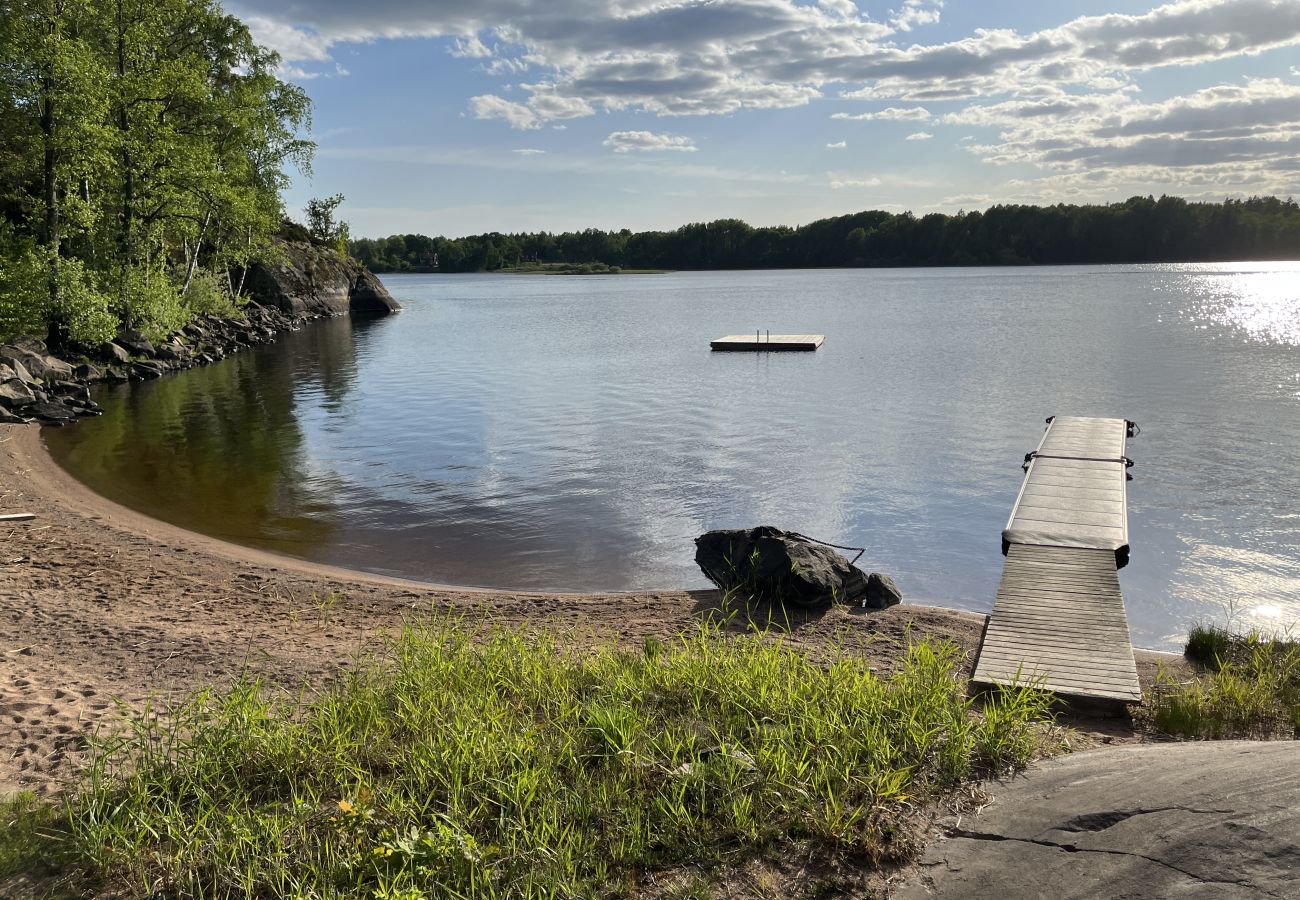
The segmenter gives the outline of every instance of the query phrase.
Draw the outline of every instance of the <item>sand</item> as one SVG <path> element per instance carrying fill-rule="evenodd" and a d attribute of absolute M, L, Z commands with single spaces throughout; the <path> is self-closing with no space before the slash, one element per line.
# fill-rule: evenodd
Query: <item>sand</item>
<path fill-rule="evenodd" d="M 508 624 L 544 622 L 580 630 L 582 639 L 639 642 L 647 635 L 669 638 L 717 607 L 716 591 L 667 591 L 603 595 L 539 594 L 449 588 L 337 569 L 230 544 L 145 517 L 95 494 L 58 467 L 47 454 L 36 425 L 0 426 L 0 513 L 31 512 L 37 517 L 28 522 L 0 522 L 0 797 L 24 789 L 47 795 L 67 785 L 86 756 L 87 737 L 120 721 L 119 706 L 139 710 L 147 701 L 177 699 L 192 691 L 253 673 L 289 688 L 320 688 L 360 653 L 374 650 L 407 619 L 449 610 Z M 905 603 L 882 612 L 838 608 L 791 624 L 787 639 L 815 655 L 839 639 L 883 669 L 891 666 L 908 635 L 949 637 L 965 650 L 970 666 L 984 617 L 968 613 Z"/>

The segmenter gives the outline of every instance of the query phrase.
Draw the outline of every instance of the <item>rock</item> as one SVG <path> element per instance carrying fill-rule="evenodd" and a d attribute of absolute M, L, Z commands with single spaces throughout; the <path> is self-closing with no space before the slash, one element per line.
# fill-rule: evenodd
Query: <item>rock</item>
<path fill-rule="evenodd" d="M 352 286 L 350 301 L 350 311 L 353 316 L 380 317 L 399 311 L 401 308 L 377 277 L 368 270 L 362 268 Z"/>
<path fill-rule="evenodd" d="M 697 538 L 695 560 L 705 575 L 723 591 L 735 592 L 745 597 L 805 607 L 819 607 L 835 602 L 856 602 L 866 593 L 867 576 L 831 548 L 769 526 L 751 529 L 711 531 Z"/>
<path fill-rule="evenodd" d="M 863 606 L 872 609 L 883 609 L 902 602 L 902 594 L 891 577 L 881 573 L 873 572 L 868 575 L 865 592 L 862 601 Z"/>
<path fill-rule="evenodd" d="M 32 376 L 28 370 L 16 356 L 5 353 L 5 348 L 0 348 L 0 364 L 6 367 L 10 371 L 10 376 L 28 384 L 35 383 L 36 379 Z"/>
<path fill-rule="evenodd" d="M 27 422 L 28 420 L 22 416 L 7 410 L 0 406 L 0 424 L 22 424 Z"/>
<path fill-rule="evenodd" d="M 52 391 L 56 397 L 65 398 L 73 398 L 80 400 L 89 401 L 89 390 L 86 385 L 78 382 L 56 382 L 50 386 Z"/>
<path fill-rule="evenodd" d="M 35 403 L 37 399 L 31 388 L 19 378 L 11 378 L 0 380 L 0 406 L 14 409 Z"/>
<path fill-rule="evenodd" d="M 151 341 L 138 331 L 128 330 L 118 336 L 115 343 L 134 354 L 146 356 L 153 356 L 156 351 Z"/>
<path fill-rule="evenodd" d="M 75 419 L 75 413 L 62 404 L 48 401 L 41 401 L 28 406 L 25 410 L 26 414 L 34 417 L 44 425 L 63 425 Z"/>
<path fill-rule="evenodd" d="M 96 382 L 102 380 L 102 373 L 99 368 L 89 363 L 83 363 L 76 366 L 74 370 L 74 375 L 77 380 L 84 382 Z"/>
<path fill-rule="evenodd" d="M 112 383 L 120 383 L 128 381 L 128 376 L 121 368 L 110 366 L 104 370 L 103 377 L 104 381 Z"/>
<path fill-rule="evenodd" d="M 401 309 L 378 279 L 353 260 L 339 254 L 333 249 L 302 241 L 281 241 L 276 244 L 277 260 L 253 262 L 246 273 L 244 289 L 261 307 L 270 307 L 290 316 L 355 314 L 364 316 L 385 315 Z"/>
<path fill-rule="evenodd" d="M 112 341 L 108 341 L 101 345 L 100 352 L 103 357 L 111 362 L 126 363 L 130 362 L 130 353 L 120 345 Z"/>
<path fill-rule="evenodd" d="M 19 377 L 28 382 L 48 379 L 65 380 L 73 376 L 73 367 L 56 357 L 30 351 L 20 344 L 34 343 L 39 345 L 40 341 L 19 341 L 12 345 L 0 348 L 0 362 L 8 365 L 17 371 L 20 365 L 28 376 L 23 378 L 23 373 L 19 373 Z"/>
<path fill-rule="evenodd" d="M 131 364 L 129 372 L 132 377 L 138 380 L 146 380 L 159 378 L 163 374 L 164 370 L 158 363 L 150 361 L 140 361 Z"/>

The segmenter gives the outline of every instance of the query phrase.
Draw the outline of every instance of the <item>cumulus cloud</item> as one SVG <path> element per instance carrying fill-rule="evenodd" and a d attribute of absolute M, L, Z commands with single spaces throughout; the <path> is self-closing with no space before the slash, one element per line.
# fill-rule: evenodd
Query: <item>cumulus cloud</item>
<path fill-rule="evenodd" d="M 882 110 L 857 114 L 853 114 L 841 112 L 833 114 L 830 118 L 838 120 L 866 121 L 875 120 L 910 121 L 922 121 L 930 119 L 931 115 L 925 107 L 909 107 L 903 108 L 889 107 Z"/>
<path fill-rule="evenodd" d="M 925 141 L 933 138 L 933 134 L 925 131 L 917 131 L 906 136 L 905 140 L 910 141 Z"/>
<path fill-rule="evenodd" d="M 1285 96 L 1190 95 L 1157 110 L 1132 98 L 1140 74 L 1159 67 L 1189 66 L 1300 45 L 1300 2 L 1288 0 L 1154 0 L 1147 11 L 1083 16 L 1037 31 L 982 27 L 954 40 L 924 42 L 925 26 L 937 20 L 943 4 L 934 0 L 897 0 L 875 18 L 851 0 L 563 0 L 543 4 L 530 0 L 396 0 L 235 0 L 258 39 L 279 50 L 304 78 L 329 59 L 336 45 L 395 37 L 440 36 L 454 55 L 471 60 L 490 77 L 517 79 L 521 71 L 535 74 L 508 99 L 492 89 L 468 100 L 471 115 L 526 130 L 603 112 L 631 111 L 660 116 L 712 115 L 806 105 L 831 94 L 851 100 L 896 102 L 881 112 L 836 112 L 838 119 L 927 121 L 932 102 L 968 101 L 951 120 L 1006 132 L 996 144 L 983 134 L 968 147 L 990 162 L 1026 162 L 1058 170 L 1091 165 L 1143 165 L 1164 155 L 1184 167 L 1245 164 L 1242 157 L 1281 172 L 1289 138 L 1278 128 L 1291 121 Z M 1177 149 L 1176 140 L 1194 140 L 1198 146 Z"/>
<path fill-rule="evenodd" d="M 1252 79 L 1240 84 L 1219 85 L 1156 103 L 1140 103 L 1128 94 L 1077 97 L 1066 95 L 975 106 L 943 117 L 943 121 L 998 127 L 997 143 L 969 142 L 965 148 L 994 165 L 1031 164 L 1055 172 L 1058 186 L 1103 180 L 1159 183 L 1244 185 L 1263 192 L 1290 193 L 1296 186 L 1292 163 L 1300 150 L 1300 86 L 1278 79 Z"/>
<path fill-rule="evenodd" d="M 827 143 L 826 147 L 829 149 L 845 149 L 847 146 L 847 141 L 842 140 L 840 141 Z"/>
<path fill-rule="evenodd" d="M 493 95 L 480 95 L 470 98 L 470 107 L 477 119 L 496 119 L 504 121 L 514 129 L 527 130 L 540 128 L 543 120 L 528 106 Z"/>
<path fill-rule="evenodd" d="M 697 148 L 689 137 L 645 131 L 618 131 L 610 134 L 603 142 L 604 146 L 611 147 L 615 153 L 676 151 L 677 152 L 695 152 Z"/>
<path fill-rule="evenodd" d="M 942 0 L 904 0 L 903 4 L 898 11 L 891 11 L 890 23 L 902 31 L 909 31 L 918 26 L 937 23 L 940 18 L 940 11 L 944 4 Z"/>

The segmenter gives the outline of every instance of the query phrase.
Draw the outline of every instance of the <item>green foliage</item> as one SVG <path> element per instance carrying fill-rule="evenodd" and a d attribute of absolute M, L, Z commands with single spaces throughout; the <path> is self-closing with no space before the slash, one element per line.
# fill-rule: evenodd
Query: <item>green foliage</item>
<path fill-rule="evenodd" d="M 1214 626 L 1197 626 L 1190 634 L 1184 655 L 1201 666 L 1205 673 L 1189 682 L 1176 682 L 1162 669 L 1153 699 L 1153 717 L 1156 727 L 1168 734 L 1183 737 L 1209 739 L 1238 738 L 1300 738 L 1300 644 L 1255 632 L 1239 634 Z"/>
<path fill-rule="evenodd" d="M 235 316 L 238 312 L 239 306 L 231 297 L 222 278 L 215 273 L 205 269 L 197 269 L 193 276 L 188 289 L 184 295 L 184 304 L 189 313 L 193 315 L 213 314 L 228 318 Z"/>
<path fill-rule="evenodd" d="M 93 347 L 113 337 L 118 327 L 118 320 L 111 310 L 111 299 L 98 285 L 98 277 L 78 258 L 59 259 L 58 270 L 58 300 L 47 317 L 55 330 L 61 333 L 67 342 L 77 345 Z"/>
<path fill-rule="evenodd" d="M 349 229 L 347 223 L 336 219 L 335 215 L 338 208 L 345 199 L 341 193 L 324 199 L 314 198 L 309 200 L 305 209 L 307 221 L 306 228 L 312 239 L 318 242 L 332 247 L 345 256 L 348 251 Z"/>
<path fill-rule="evenodd" d="M 1027 762 L 1047 706 L 1043 696 L 1021 690 L 997 695 L 983 711 L 965 696 L 961 652 L 949 644 L 916 643 L 893 676 L 880 677 L 860 658 L 841 652 L 822 666 L 765 634 L 736 638 L 708 628 L 630 653 L 611 646 L 569 650 L 557 634 L 466 627 L 456 620 L 407 629 L 378 662 L 364 664 L 320 696 L 294 701 L 250 682 L 203 694 L 163 717 L 150 709 L 131 719 L 128 733 L 100 745 L 79 789 L 69 796 L 64 844 L 84 869 L 133 895 L 163 884 L 172 897 L 575 897 L 636 895 L 646 874 L 689 866 L 713 877 L 763 855 L 795 853 L 813 863 L 847 859 L 856 867 L 893 864 L 914 854 L 917 838 L 908 814 L 972 776 L 1009 771 Z"/>
<path fill-rule="evenodd" d="M 1108 205 L 1000 206 L 948 216 L 868 211 L 815 221 L 800 227 L 754 227 L 735 219 L 689 224 L 668 232 L 601 231 L 594 229 L 564 233 L 484 234 L 453 239 L 410 234 L 351 241 L 351 254 L 376 272 L 425 271 L 466 272 L 562 261 L 569 264 L 596 263 L 628 269 L 732 269 L 864 266 L 1048 264 L 1284 259 L 1300 257 L 1300 204 L 1266 196 L 1215 203 L 1190 203 L 1177 197 L 1138 197 Z"/>
<path fill-rule="evenodd" d="M 160 266 L 147 266 L 141 265 L 126 269 L 120 276 L 123 296 L 130 299 L 131 324 L 151 339 L 158 339 L 182 327 L 190 318 L 177 287 Z"/>
<path fill-rule="evenodd" d="M 62 273 L 45 279 L 45 296 L 29 290 L 5 298 L 0 328 L 17 328 L 71 341 L 105 333 L 103 291 L 113 294 L 112 309 L 126 322 L 153 332 L 183 324 L 188 309 L 230 310 L 201 284 L 195 302 L 181 305 L 177 292 L 188 294 L 199 271 L 228 272 L 264 252 L 280 221 L 287 166 L 308 167 L 312 145 L 298 136 L 309 123 L 310 103 L 302 89 L 275 78 L 279 57 L 255 44 L 247 28 L 212 0 L 125 0 L 113 4 L 86 0 L 12 0 L 0 8 L 0 222 L 24 239 L 0 247 L 8 270 L 26 272 L 24 240 Z"/>

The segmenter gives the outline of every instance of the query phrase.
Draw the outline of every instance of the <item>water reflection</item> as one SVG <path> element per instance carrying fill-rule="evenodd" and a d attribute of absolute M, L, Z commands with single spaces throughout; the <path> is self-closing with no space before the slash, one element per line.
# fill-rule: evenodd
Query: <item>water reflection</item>
<path fill-rule="evenodd" d="M 147 513 L 197 531 L 274 550 L 308 556 L 331 540 L 337 528 L 337 507 L 330 488 L 337 476 L 304 452 L 304 433 L 296 413 L 298 390 L 314 387 L 337 409 L 357 377 L 352 329 L 365 325 L 338 318 L 285 337 L 279 348 L 263 347 L 183 376 L 103 388 L 96 395 L 105 415 L 78 428 L 46 433 L 46 441 L 55 456 L 95 490 Z"/>

